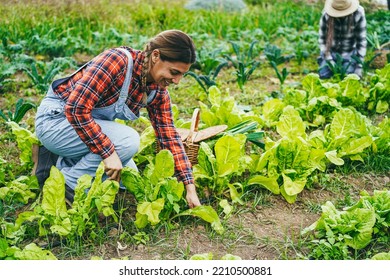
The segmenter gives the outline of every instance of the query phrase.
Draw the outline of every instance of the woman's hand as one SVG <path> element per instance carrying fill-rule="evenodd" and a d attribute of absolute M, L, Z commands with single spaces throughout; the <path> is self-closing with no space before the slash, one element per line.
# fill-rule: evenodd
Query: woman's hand
<path fill-rule="evenodd" d="M 104 170 L 109 179 L 114 180 L 119 182 L 120 180 L 120 176 L 122 168 L 123 168 L 122 163 L 119 157 L 116 152 L 115 150 L 114 153 L 105 159 L 103 160 L 104 166 Z"/>
<path fill-rule="evenodd" d="M 190 208 L 193 208 L 197 206 L 200 206 L 201 204 L 199 200 L 198 196 L 196 192 L 196 188 L 194 184 L 190 184 L 186 185 L 186 199 L 188 204 Z"/>

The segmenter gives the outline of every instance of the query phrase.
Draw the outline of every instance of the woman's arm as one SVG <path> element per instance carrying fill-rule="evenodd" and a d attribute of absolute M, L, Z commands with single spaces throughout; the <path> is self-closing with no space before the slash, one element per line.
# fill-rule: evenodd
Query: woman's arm
<path fill-rule="evenodd" d="M 171 101 L 167 91 L 159 91 L 156 95 L 156 99 L 154 100 L 152 105 L 147 106 L 149 117 L 157 138 L 160 143 L 162 148 L 170 150 L 173 155 L 175 163 L 175 169 L 176 175 L 180 181 L 182 181 L 185 185 L 194 183 L 192 172 L 192 167 L 185 152 L 185 150 L 179 134 L 178 134 L 174 125 L 173 116 L 171 108 Z"/>
<path fill-rule="evenodd" d="M 183 182 L 186 188 L 186 199 L 189 206 L 191 208 L 201 205 L 195 187 L 191 164 L 187 156 L 180 136 L 177 132 L 173 122 L 173 117 L 171 107 L 171 103 L 169 95 L 167 91 L 159 91 L 156 96 L 157 100 L 152 103 L 154 104 L 147 107 L 152 125 L 154 127 L 158 140 L 163 148 L 169 149 L 173 155 L 175 163 L 175 175 L 177 176 L 178 180 Z"/>

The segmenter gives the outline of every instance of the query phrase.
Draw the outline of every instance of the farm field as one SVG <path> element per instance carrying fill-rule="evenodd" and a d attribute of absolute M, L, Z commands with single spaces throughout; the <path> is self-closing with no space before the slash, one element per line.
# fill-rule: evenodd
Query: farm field
<path fill-rule="evenodd" d="M 71 260 L 98 259 L 165 260 L 210 259 L 275 260 L 344 260 L 390 259 L 390 123 L 389 119 L 390 87 L 390 55 L 383 55 L 382 65 L 377 66 L 379 53 L 387 54 L 390 46 L 390 10 L 372 1 L 360 1 L 366 12 L 368 45 L 361 78 L 340 71 L 330 80 L 320 80 L 317 74 L 318 38 L 318 23 L 324 1 L 281 1 L 257 0 L 245 1 L 246 9 L 231 11 L 236 5 L 210 10 L 190 10 L 186 1 L 144 0 L 73 0 L 22 1 L 0 0 L 0 259 L 50 259 Z M 180 29 L 191 35 L 197 48 L 197 61 L 179 84 L 169 87 L 177 128 L 190 128 L 192 115 L 196 107 L 200 109 L 199 130 L 218 125 L 227 125 L 227 131 L 201 143 L 193 173 L 202 204 L 198 209 L 188 209 L 183 193 L 184 187 L 174 178 L 172 155 L 167 151 L 156 152 L 156 142 L 145 110 L 137 121 L 124 123 L 136 129 L 141 134 L 141 148 L 134 158 L 140 173 L 128 169 L 123 170 L 122 179 L 128 191 L 120 191 L 117 183 L 108 180 L 102 181 L 103 172 L 100 168 L 95 178 L 80 177 L 80 194 L 71 207 L 65 203 L 63 177 L 55 167 L 42 190 L 31 173 L 33 165 L 31 154 L 33 144 L 40 144 L 34 133 L 34 120 L 36 109 L 53 80 L 71 73 L 105 49 L 127 45 L 140 50 L 149 38 L 166 29 Z"/>

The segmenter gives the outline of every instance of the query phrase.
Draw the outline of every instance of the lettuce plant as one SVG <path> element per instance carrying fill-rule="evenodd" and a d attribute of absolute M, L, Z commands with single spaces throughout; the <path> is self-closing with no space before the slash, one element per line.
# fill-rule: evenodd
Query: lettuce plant
<path fill-rule="evenodd" d="M 176 216 L 191 215 L 197 216 L 210 223 L 213 228 L 219 233 L 224 230 L 214 209 L 209 206 L 200 206 L 184 211 L 185 207 L 185 201 L 183 196 L 184 190 L 184 186 L 182 182 L 178 182 L 174 175 L 174 161 L 172 153 L 167 150 L 161 150 L 156 156 L 154 162 L 150 162 L 141 175 L 138 171 L 129 167 L 125 167 L 122 171 L 121 178 L 123 184 L 127 190 L 134 194 L 137 201 L 137 210 L 135 224 L 138 228 L 142 229 L 149 225 L 154 226 L 162 222 L 168 222 Z"/>
<path fill-rule="evenodd" d="M 206 142 L 201 142 L 198 157 L 198 164 L 194 166 L 194 178 L 203 186 L 205 186 L 205 192 L 215 196 L 219 196 L 228 192 L 230 193 L 230 198 L 235 202 L 241 202 L 239 194 L 236 188 L 238 187 L 242 190 L 242 184 L 237 182 L 232 185 L 231 180 L 234 176 L 240 176 L 248 167 L 251 160 L 245 153 L 246 136 L 242 134 L 235 135 L 226 135 L 219 138 L 212 149 Z"/>
<path fill-rule="evenodd" d="M 4 201 L 17 201 L 22 203 L 27 204 L 30 199 L 32 200 L 36 198 L 36 191 L 39 190 L 39 187 L 37 179 L 35 176 L 20 176 L 20 177 L 10 182 L 8 182 L 6 186 L 0 188 L 0 199 Z"/>
<path fill-rule="evenodd" d="M 97 227 L 98 219 L 98 214 L 101 213 L 106 216 L 111 216 L 116 220 L 115 212 L 112 207 L 117 193 L 119 189 L 119 182 L 108 180 L 102 182 L 102 177 L 104 172 L 102 163 L 98 169 L 95 178 L 92 183 L 92 177 L 86 174 L 79 178 L 75 191 L 74 201 L 70 209 L 67 208 L 65 200 L 65 181 L 61 172 L 54 165 L 51 169 L 49 178 L 45 182 L 42 191 L 42 201 L 36 203 L 32 211 L 21 212 L 18 216 L 14 225 L 8 225 L 4 235 L 11 239 L 20 238 L 20 234 L 24 229 L 24 223 L 28 221 L 32 222 L 37 220 L 40 235 L 54 234 L 66 237 L 72 241 L 77 236 L 82 236 Z"/>
<path fill-rule="evenodd" d="M 238 107 L 233 97 L 228 95 L 228 93 L 222 94 L 220 90 L 215 86 L 211 86 L 209 89 L 208 99 L 210 106 L 206 105 L 205 103 L 199 102 L 201 111 L 200 117 L 202 121 L 207 127 L 224 124 L 231 128 L 240 123 L 246 120 L 254 121 L 260 124 L 262 123 L 262 119 L 250 112 L 245 112 Z"/>
<path fill-rule="evenodd" d="M 370 128 L 375 139 L 375 141 L 373 144 L 373 151 L 376 153 L 386 155 L 390 154 L 390 118 L 386 117 L 377 125 L 379 126 L 373 126 Z"/>
<path fill-rule="evenodd" d="M 389 240 L 390 212 L 390 192 L 387 190 L 376 190 L 372 196 L 366 192 L 362 192 L 359 201 L 352 206 L 339 211 L 329 200 L 322 207 L 322 213 L 320 218 L 315 222 L 301 231 L 302 236 L 311 233 L 313 238 L 311 245 L 312 250 L 311 257 L 319 259 L 335 259 L 335 257 L 342 259 L 351 258 L 349 249 L 361 250 L 369 245 L 375 238 L 387 244 Z"/>
<path fill-rule="evenodd" d="M 295 202 L 297 196 L 304 188 L 307 182 L 308 176 L 317 169 L 324 172 L 326 166 L 325 149 L 315 148 L 308 142 L 308 137 L 305 131 L 306 127 L 299 114 L 292 106 L 288 106 L 283 109 L 283 112 L 276 125 L 277 131 L 282 137 L 276 142 L 269 139 L 266 141 L 265 152 L 254 163 L 253 173 L 246 185 L 261 185 L 270 191 L 275 194 L 282 194 L 285 199 L 290 203 Z"/>
<path fill-rule="evenodd" d="M 12 133 L 14 136 L 15 134 L 17 144 L 20 151 L 20 159 L 22 166 L 24 166 L 29 167 L 33 165 L 32 156 L 32 148 L 33 144 L 39 144 L 39 141 L 36 135 L 28 129 L 24 128 L 15 122 L 11 121 L 7 122 L 7 124 L 11 127 Z"/>
<path fill-rule="evenodd" d="M 369 148 L 374 143 L 374 138 L 370 132 L 371 124 L 368 119 L 356 111 L 348 108 L 343 108 L 335 114 L 331 123 L 326 126 L 324 131 L 318 130 L 311 134 L 310 141 L 312 145 L 318 148 L 326 150 L 326 155 L 329 161 L 337 165 L 343 165 L 344 161 L 343 158 L 348 158 L 352 160 L 357 160 L 364 161 L 362 156 L 365 150 Z"/>
<path fill-rule="evenodd" d="M 390 242 L 389 230 L 390 231 L 390 190 L 374 190 L 373 195 L 371 195 L 366 191 L 361 192 L 359 201 L 352 206 L 345 210 L 351 211 L 358 208 L 373 208 L 375 212 L 375 216 L 376 220 L 373 230 L 374 234 L 379 237 L 385 242 Z"/>
<path fill-rule="evenodd" d="M 382 69 L 377 69 L 376 74 L 372 77 L 370 81 L 370 85 L 368 103 L 368 110 L 373 111 L 377 113 L 384 113 L 389 110 L 390 90 L 390 62 Z"/>
<path fill-rule="evenodd" d="M 14 180 L 15 176 L 12 171 L 14 167 L 13 168 L 13 163 L 10 162 L 4 159 L 0 156 L 0 187 L 2 187 L 8 184 L 9 182 Z"/>
<path fill-rule="evenodd" d="M 390 250 L 389 252 L 385 252 L 379 253 L 375 255 L 370 259 L 375 260 L 390 260 Z"/>
<path fill-rule="evenodd" d="M 18 248 L 20 247 L 12 246 L 10 247 L 6 239 L 0 238 L 0 260 L 57 260 L 53 253 L 48 250 L 43 249 L 34 243 L 27 244 L 23 249 Z"/>

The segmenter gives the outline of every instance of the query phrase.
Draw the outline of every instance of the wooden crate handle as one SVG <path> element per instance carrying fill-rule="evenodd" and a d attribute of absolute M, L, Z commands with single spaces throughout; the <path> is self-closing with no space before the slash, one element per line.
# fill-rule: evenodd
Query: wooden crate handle
<path fill-rule="evenodd" d="M 194 132 L 197 132 L 198 130 L 198 126 L 200 118 L 200 109 L 198 108 L 196 108 L 193 113 L 191 121 L 190 131 L 187 137 L 186 141 L 190 143 L 193 143 Z"/>

